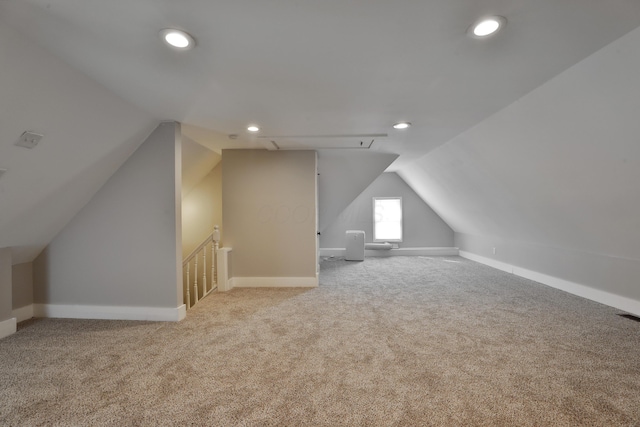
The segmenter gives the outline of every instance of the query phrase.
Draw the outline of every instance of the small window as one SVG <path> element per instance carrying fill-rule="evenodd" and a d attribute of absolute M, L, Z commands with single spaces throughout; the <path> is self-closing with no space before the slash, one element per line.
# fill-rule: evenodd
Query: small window
<path fill-rule="evenodd" d="M 374 217 L 374 242 L 402 242 L 403 235 L 402 228 L 402 197 L 374 197 L 373 200 L 374 209 L 373 213 Z"/>

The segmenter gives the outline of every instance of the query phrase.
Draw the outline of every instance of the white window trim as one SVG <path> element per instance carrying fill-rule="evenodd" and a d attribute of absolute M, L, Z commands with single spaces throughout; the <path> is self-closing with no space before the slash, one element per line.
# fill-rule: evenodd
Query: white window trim
<path fill-rule="evenodd" d="M 402 197 L 373 197 L 372 200 L 373 222 L 373 241 L 377 243 L 378 242 L 400 243 L 403 241 L 404 225 L 404 217 L 403 202 Z M 377 200 L 391 200 L 400 200 L 400 206 L 402 215 L 400 223 L 400 239 L 376 239 L 376 211 L 375 206 Z"/>

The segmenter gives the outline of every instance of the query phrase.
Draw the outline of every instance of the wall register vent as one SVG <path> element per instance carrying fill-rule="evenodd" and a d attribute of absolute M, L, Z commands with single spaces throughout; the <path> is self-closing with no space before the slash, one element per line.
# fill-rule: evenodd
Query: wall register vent
<path fill-rule="evenodd" d="M 43 137 L 43 135 L 39 134 L 29 131 L 25 131 L 20 137 L 20 139 L 14 145 L 22 147 L 32 149 L 37 146 L 37 145 Z"/>

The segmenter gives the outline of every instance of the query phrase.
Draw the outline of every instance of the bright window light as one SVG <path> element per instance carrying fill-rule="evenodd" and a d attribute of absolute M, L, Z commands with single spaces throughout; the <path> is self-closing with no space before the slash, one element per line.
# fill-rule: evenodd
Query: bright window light
<path fill-rule="evenodd" d="M 403 235 L 402 224 L 402 197 L 373 197 L 374 213 L 374 242 L 402 242 Z"/>

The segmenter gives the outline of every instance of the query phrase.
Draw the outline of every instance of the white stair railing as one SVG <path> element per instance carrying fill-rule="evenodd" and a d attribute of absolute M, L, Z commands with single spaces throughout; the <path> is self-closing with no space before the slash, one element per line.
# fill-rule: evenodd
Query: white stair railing
<path fill-rule="evenodd" d="M 216 225 L 213 232 L 183 260 L 184 294 L 186 307 L 189 309 L 212 292 L 217 289 L 217 272 L 216 268 L 217 262 L 217 255 L 219 247 L 220 234 L 219 227 Z M 201 282 L 198 281 L 200 271 L 199 264 L 199 260 L 201 260 Z M 210 272 L 207 268 L 207 260 L 210 260 Z M 207 247 L 211 248 L 210 255 L 207 254 Z"/>

